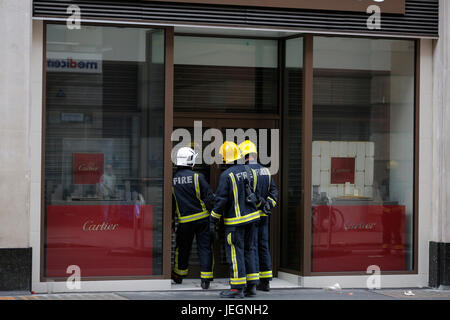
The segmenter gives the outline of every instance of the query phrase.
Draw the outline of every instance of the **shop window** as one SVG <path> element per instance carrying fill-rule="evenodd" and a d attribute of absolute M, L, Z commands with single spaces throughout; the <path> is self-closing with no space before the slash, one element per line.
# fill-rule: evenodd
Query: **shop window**
<path fill-rule="evenodd" d="M 82 277 L 123 276 L 149 276 L 162 274 L 163 158 L 164 96 L 164 31 L 156 29 L 84 26 L 79 30 L 70 30 L 64 25 L 48 24 L 46 32 L 45 163 L 45 257 L 44 276 L 52 278 L 67 277 L 68 266 L 79 266 Z"/>
<path fill-rule="evenodd" d="M 312 272 L 366 271 L 369 266 L 378 266 L 381 271 L 404 271 L 413 269 L 414 154 L 415 66 L 415 42 L 403 40 L 379 40 L 324 37 L 314 37 L 314 87 L 312 165 L 312 209 L 313 219 L 312 252 Z"/>
<path fill-rule="evenodd" d="M 179 112 L 203 112 L 244 113 L 278 113 L 278 42 L 274 40 L 230 38 L 181 36 L 175 36 L 174 43 L 174 111 Z"/>

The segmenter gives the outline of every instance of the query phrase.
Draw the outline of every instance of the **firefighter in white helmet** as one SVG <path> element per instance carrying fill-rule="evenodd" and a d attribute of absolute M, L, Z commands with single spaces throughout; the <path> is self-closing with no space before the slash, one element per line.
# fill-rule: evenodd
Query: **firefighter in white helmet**
<path fill-rule="evenodd" d="M 188 147 L 183 147 L 178 150 L 176 160 L 177 169 L 173 177 L 172 189 L 174 214 L 178 223 L 176 234 L 175 262 L 172 274 L 172 279 L 178 284 L 182 283 L 182 279 L 188 275 L 188 263 L 194 235 L 196 238 L 199 255 L 201 274 L 201 285 L 203 289 L 208 289 L 211 281 L 213 280 L 213 256 L 212 247 L 213 239 L 210 232 L 209 223 L 210 211 L 214 203 L 214 196 L 210 187 L 203 174 L 194 171 L 193 169 L 197 155 L 193 149 Z"/>

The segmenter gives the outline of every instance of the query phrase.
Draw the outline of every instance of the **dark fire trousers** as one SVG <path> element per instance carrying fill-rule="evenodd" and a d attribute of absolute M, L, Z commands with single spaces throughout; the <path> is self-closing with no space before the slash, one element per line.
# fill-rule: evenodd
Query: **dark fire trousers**
<path fill-rule="evenodd" d="M 272 268 L 270 251 L 269 244 L 269 216 L 261 216 L 258 228 L 258 255 L 259 275 L 261 281 L 265 280 L 272 281 Z"/>
<path fill-rule="evenodd" d="M 212 240 L 209 229 L 209 218 L 199 220 L 185 223 L 180 223 L 176 231 L 176 238 L 175 261 L 174 272 L 178 275 L 184 277 L 188 274 L 188 264 L 194 235 L 196 238 L 198 251 L 199 255 L 201 275 L 201 279 L 212 281 L 213 279 L 213 263 Z"/>
<path fill-rule="evenodd" d="M 246 284 L 256 284 L 259 282 L 258 261 L 257 245 L 258 237 L 258 222 L 252 222 L 247 224 L 238 226 L 225 226 L 225 244 L 227 261 L 230 266 L 230 283 L 231 289 L 240 289 L 246 286 Z"/>

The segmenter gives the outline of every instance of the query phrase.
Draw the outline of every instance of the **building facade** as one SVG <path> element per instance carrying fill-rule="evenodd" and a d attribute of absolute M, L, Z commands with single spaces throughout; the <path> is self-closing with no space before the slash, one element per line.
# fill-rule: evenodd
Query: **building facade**
<path fill-rule="evenodd" d="M 0 0 L 0 23 L 5 31 L 0 47 L 0 198 L 4 204 L 0 212 L 0 290 L 32 290 L 36 292 L 64 292 L 72 290 L 66 280 L 79 275 L 82 281 L 81 291 L 159 290 L 171 288 L 170 272 L 173 261 L 172 208 L 172 148 L 190 142 L 203 156 L 197 166 L 215 189 L 224 166 L 208 161 L 214 139 L 241 132 L 259 143 L 260 161 L 269 167 L 281 193 L 270 223 L 273 275 L 304 287 L 324 287 L 339 282 L 342 287 L 366 287 L 373 272 L 381 274 L 381 287 L 450 286 L 449 169 L 449 81 L 446 76 L 449 66 L 450 5 L 444 0 L 340 1 L 259 1 L 235 0 L 95 1 L 22 1 Z M 228 277 L 221 235 L 214 245 L 216 278 Z M 199 278 L 198 261 L 195 250 L 191 256 L 190 277 Z M 182 142 L 180 132 L 189 133 L 189 140 Z"/>

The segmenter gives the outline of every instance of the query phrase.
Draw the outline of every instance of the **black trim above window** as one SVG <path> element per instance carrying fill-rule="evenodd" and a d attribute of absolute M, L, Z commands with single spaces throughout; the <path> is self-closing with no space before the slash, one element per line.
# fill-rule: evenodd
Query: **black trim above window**
<path fill-rule="evenodd" d="M 128 20 L 151 23 L 161 22 L 171 24 L 227 25 L 237 27 L 256 27 L 278 29 L 289 29 L 314 32 L 331 33 L 342 33 L 372 35 L 405 36 L 417 38 L 426 37 L 437 38 L 439 34 L 439 0 L 406 0 L 406 10 L 404 15 L 390 14 L 381 14 L 381 29 L 368 30 L 367 21 L 370 15 L 363 12 L 348 12 L 282 9 L 251 7 L 245 7 L 154 2 L 146 1 L 110 1 L 50 0 L 33 0 L 33 17 L 38 18 L 68 18 L 67 7 L 73 4 L 80 6 L 82 19 L 94 20 Z"/>

